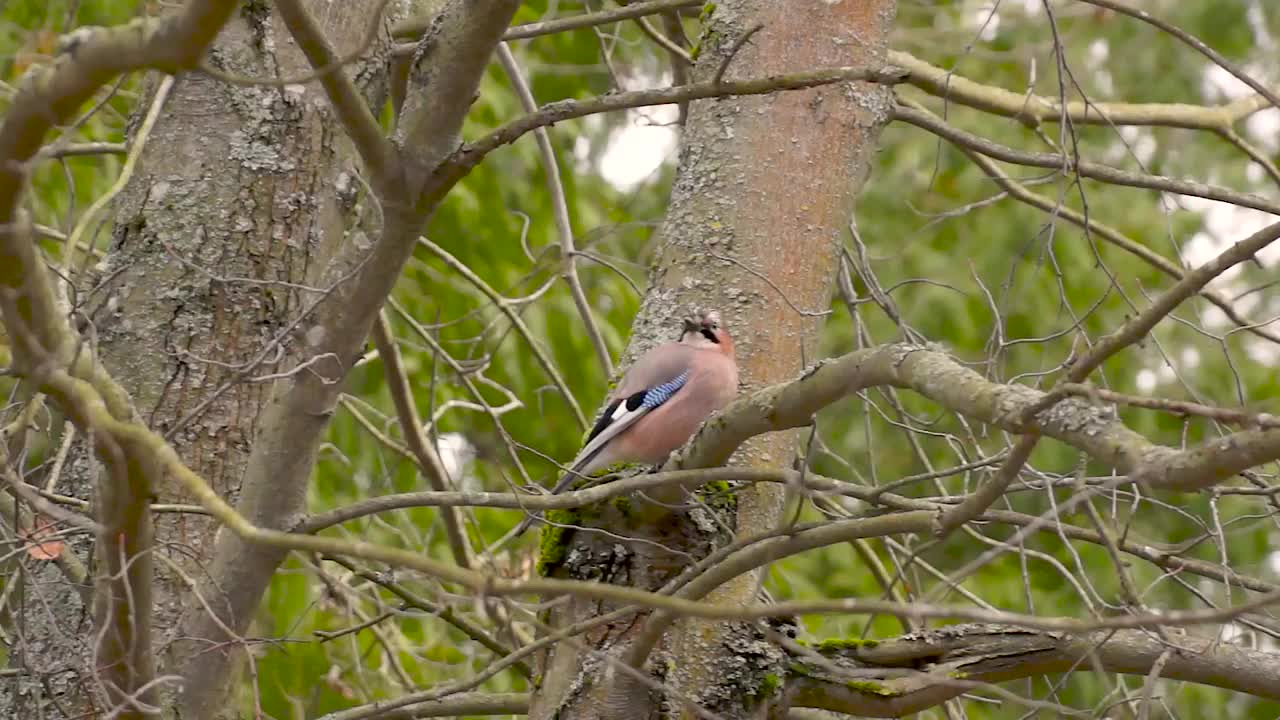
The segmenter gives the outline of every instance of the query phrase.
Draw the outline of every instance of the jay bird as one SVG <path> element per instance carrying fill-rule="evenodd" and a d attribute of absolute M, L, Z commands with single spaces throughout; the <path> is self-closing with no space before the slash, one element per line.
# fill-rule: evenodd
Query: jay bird
<path fill-rule="evenodd" d="M 686 443 L 711 414 L 727 405 L 737 395 L 738 377 L 733 340 L 721 325 L 719 313 L 707 310 L 694 318 L 685 318 L 680 341 L 662 344 L 648 352 L 635 362 L 609 397 L 609 402 L 587 437 L 585 445 L 551 492 L 558 494 L 578 479 L 620 462 L 657 464 Z M 527 517 L 516 534 L 530 524 Z"/>

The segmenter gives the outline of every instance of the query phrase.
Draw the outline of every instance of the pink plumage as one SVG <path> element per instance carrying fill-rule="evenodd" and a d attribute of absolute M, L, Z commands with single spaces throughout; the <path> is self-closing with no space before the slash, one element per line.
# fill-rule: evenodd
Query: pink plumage
<path fill-rule="evenodd" d="M 729 403 L 737 393 L 738 376 L 732 337 L 721 327 L 719 313 L 708 311 L 685 321 L 683 334 L 678 342 L 663 344 L 649 351 L 634 364 L 610 396 L 608 405 L 593 429 L 586 444 L 552 492 L 559 492 L 579 478 L 620 462 L 659 463 L 686 443 L 709 416 Z"/>

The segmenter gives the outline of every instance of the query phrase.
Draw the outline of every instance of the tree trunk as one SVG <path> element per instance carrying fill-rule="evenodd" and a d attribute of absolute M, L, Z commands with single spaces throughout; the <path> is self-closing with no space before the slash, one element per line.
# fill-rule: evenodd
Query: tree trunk
<path fill-rule="evenodd" d="M 346 142 L 319 85 L 230 84 L 198 73 L 179 78 L 148 140 L 136 172 L 119 199 L 110 250 L 90 281 L 77 285 L 81 300 L 91 290 L 86 336 L 95 341 L 103 363 L 131 396 L 138 415 L 158 432 L 166 434 L 185 462 L 231 502 L 238 497 L 258 417 L 270 395 L 271 382 L 254 380 L 291 366 L 295 321 L 320 298 L 313 287 L 342 235 L 357 185 Z M 11 696 L 0 696 L 0 717 L 75 717 L 77 707 L 95 717 L 111 708 L 92 667 L 93 615 L 51 563 L 32 567 L 21 609 L 23 662 L 30 671 Z M 192 598 L 190 583 L 204 580 L 219 525 L 203 514 L 166 513 L 155 517 L 154 643 L 163 676 L 201 652 L 242 655 L 243 645 L 176 635 L 184 613 L 204 613 L 219 597 Z M 311 74 L 310 67 L 269 5 L 250 3 L 224 28 L 206 60 L 215 69 L 245 78 L 290 78 Z M 341 54 L 360 47 L 368 20 L 381 4 L 378 0 L 332 3 L 315 0 L 307 4 Z M 55 491 L 87 499 L 93 497 L 97 464 L 79 447 Z M 349 68 L 376 104 L 384 93 L 385 67 L 379 62 L 358 62 Z M 175 481 L 169 480 L 152 489 L 159 503 L 194 502 Z M 302 506 L 306 487 L 277 488 Z M 233 703 L 220 703 L 228 714 L 239 717 Z M 73 548 L 88 558 L 88 542 Z M 171 683 L 161 688 L 170 694 L 180 689 Z"/>
<path fill-rule="evenodd" d="M 679 168 L 653 279 L 633 335 L 631 355 L 673 336 L 681 315 L 701 306 L 718 308 L 735 339 L 744 393 L 794 376 L 817 358 L 819 326 L 829 304 L 838 251 L 850 217 L 853 197 L 869 173 L 880 128 L 891 118 L 891 92 L 882 86 L 858 83 L 773 95 L 706 100 L 690 103 Z M 549 653 L 531 718 L 651 718 L 663 713 L 694 718 L 693 703 L 727 718 L 763 717 L 773 710 L 778 678 L 785 676 L 784 658 L 775 645 L 759 642 L 761 631 L 751 624 L 683 620 L 664 634 L 639 674 L 617 667 L 633 657 L 645 623 L 632 614 L 588 632 L 577 645 L 561 642 Z M 890 0 L 850 3 L 775 3 L 759 0 L 733 0 L 710 5 L 693 80 L 710 80 L 727 64 L 726 80 L 833 66 L 878 67 L 884 63 L 896 5 Z M 623 545 L 603 533 L 579 531 L 558 540 L 569 544 L 559 574 L 658 589 L 725 537 L 705 508 L 669 514 L 634 497 L 630 505 L 576 518 L 578 524 L 651 541 Z M 778 485 L 758 484 L 741 489 L 727 521 L 739 537 L 769 531 L 782 520 L 783 490 Z M 751 441 L 738 452 L 735 462 L 758 467 L 791 467 L 796 450 L 794 433 L 780 433 Z M 751 573 L 717 589 L 710 599 L 718 603 L 754 604 L 759 596 L 760 573 Z M 617 608 L 576 599 L 552 613 L 553 626 L 564 627 Z M 733 506 L 733 495 L 703 493 L 712 508 Z"/>

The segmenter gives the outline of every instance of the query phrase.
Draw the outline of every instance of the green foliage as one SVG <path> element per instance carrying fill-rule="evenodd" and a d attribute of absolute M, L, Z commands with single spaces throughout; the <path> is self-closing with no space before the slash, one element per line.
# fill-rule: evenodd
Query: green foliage
<path fill-rule="evenodd" d="M 137 12 L 136 0 L 17 0 L 0 5 L 0 79 L 11 88 L 18 86 L 33 67 L 45 65 L 58 53 L 61 36 L 77 27 L 88 25 L 113 25 L 128 21 Z M 87 207 L 110 187 L 123 162 L 122 155 L 108 154 L 74 156 L 36 163 L 31 174 L 29 194 L 33 222 L 44 226 L 64 227 L 67 219 Z M 72 142 L 119 143 L 123 141 L 125 125 L 139 90 L 136 78 L 127 76 L 114 91 L 101 93 L 102 109 L 83 120 L 66 139 Z M 107 233 L 97 227 L 96 247 L 105 247 Z M 0 96 L 0 108 L 6 107 L 13 92 L 6 89 Z M 61 248 L 51 244 L 48 248 L 60 252 Z"/>
<path fill-rule="evenodd" d="M 502 491 L 528 483 L 551 484 L 586 432 L 531 349 L 544 349 L 589 419 L 609 388 L 564 282 L 546 174 L 531 136 L 494 152 L 449 195 L 425 233 L 502 296 L 531 332 L 525 338 L 491 299 L 435 255 L 419 247 L 399 281 L 389 313 L 423 418 L 439 415 L 429 434 L 461 433 L 479 455 L 457 478 L 464 489 Z M 1173 280 L 1096 235 L 1004 196 L 960 151 L 913 127 L 894 123 L 883 132 L 874 172 L 856 207 L 867 265 L 903 323 L 993 380 L 1046 388 L 1057 378 L 1051 371 L 1118 326 Z M 248 709 L 255 691 L 265 717 L 313 717 L 377 699 L 475 677 L 495 656 L 436 614 L 408 607 L 394 589 L 429 596 L 457 592 L 431 578 L 387 572 L 383 584 L 354 579 L 336 565 L 293 557 L 275 578 L 260 613 L 255 634 L 283 640 L 254 646 L 256 679 L 239 700 Z M 901 3 L 893 45 L 977 82 L 1050 97 L 1135 102 L 1222 102 L 1221 92 L 1206 88 L 1207 61 L 1147 24 L 1075 3 L 1055 3 L 1052 27 L 1040 3 L 1002 3 L 985 30 L 972 2 Z M 619 115 L 564 122 L 550 129 L 578 249 L 608 260 L 626 276 L 585 256 L 577 262 L 585 292 L 612 355 L 622 351 L 640 301 L 631 284 L 643 286 L 673 171 L 670 163 L 633 190 L 610 186 L 599 167 L 610 140 L 637 117 Z M 1004 449 L 1007 438 L 913 393 L 872 391 L 821 412 L 815 471 L 852 482 L 875 486 L 975 460 Z M 1273 353 L 1200 302 L 1187 304 L 1147 342 L 1116 355 L 1094 377 L 1116 391 L 1263 409 L 1280 393 Z M 1179 128 L 1030 127 L 900 88 L 899 95 L 924 102 L 956 126 L 1016 148 L 1071 154 L 1130 170 L 1208 181 L 1275 198 L 1275 185 L 1218 136 Z M 1094 500 L 1095 510 L 1131 541 L 1188 545 L 1188 556 L 1265 576 L 1276 531 L 1252 497 L 1126 493 Z M 1112 559 L 1104 547 L 1037 532 L 1023 543 L 1029 554 L 999 554 L 962 585 L 993 607 L 1048 616 L 1085 617 L 1114 613 L 1125 601 Z M 1201 204 L 1164 205 L 1154 193 L 1003 165 L 1002 169 L 1038 195 L 1089 216 L 1170 259 L 1223 230 Z M 426 489 L 411 462 L 379 441 L 350 409 L 336 411 L 311 486 L 310 506 L 317 512 L 375 496 Z M 9 87 L 55 51 L 57 35 L 77 25 L 122 23 L 138 11 L 138 3 L 115 0 L 18 0 L 0 4 L 0 74 Z M 513 43 L 539 103 L 604 94 L 613 84 L 597 35 L 582 30 Z M 1280 34 L 1280 14 L 1265 2 L 1259 20 L 1247 4 L 1160 1 L 1143 5 L 1243 65 L 1273 61 L 1257 37 Z M 885 589 L 846 545 L 809 551 L 770 565 L 766 586 L 776 600 L 884 597 Z M 108 153 L 35 163 L 29 193 L 35 222 L 63 229 L 114 182 L 124 158 Z M 952 572 L 1015 531 L 1007 526 L 983 525 L 984 540 L 959 532 L 932 546 L 919 537 L 870 542 L 900 592 L 913 599 L 941 584 L 927 569 L 897 567 L 911 553 L 941 573 Z M 354 521 L 326 532 L 449 557 L 437 511 L 421 507 Z M 823 336 L 823 356 L 902 338 L 901 328 L 869 298 L 871 283 L 855 275 L 856 318 L 836 299 Z M 495 552 L 487 568 L 510 577 L 546 574 L 564 559 L 566 528 L 582 519 L 573 511 L 550 511 L 541 534 Z M 820 653 L 870 646 L 907 630 L 896 618 L 830 615 L 798 619 Z M 1186 683 L 1164 700 L 1177 716 L 1263 718 L 1280 713 L 1278 705 Z M 667 61 L 630 22 L 608 28 L 609 57 L 631 88 L 661 75 Z M 1171 447 L 1201 442 L 1225 432 L 1208 421 L 1122 407 L 1118 414 L 1133 430 Z M 370 427 L 400 441 L 380 361 L 354 369 L 345 388 Z M 487 73 L 462 134 L 471 140 L 524 113 L 497 64 Z M 70 132 L 71 142 L 119 142 L 146 86 L 129 77 L 99 112 Z M 1124 568 L 1150 608 L 1200 609 L 1205 603 L 1162 569 L 1134 560 Z M 1073 708 L 1099 707 L 1115 692 L 1115 679 L 1080 671 L 1054 686 L 1036 679 L 1033 692 Z M 1046 439 L 1030 462 L 1046 478 L 1104 480 L 1110 469 Z M 465 530 L 476 547 L 493 545 L 519 517 L 508 510 L 464 511 Z M 1026 486 L 998 508 L 1039 516 L 1069 500 L 1072 487 Z M 912 497 L 954 497 L 991 477 L 974 472 L 924 480 L 896 490 Z M 1229 280 L 1233 292 L 1270 283 L 1275 266 L 1243 265 Z M 516 22 L 583 11 L 583 4 L 524 3 Z M 1025 708 L 972 702 L 964 710 L 972 720 L 1021 718 Z M 477 688 L 488 693 L 528 690 L 525 677 L 504 670 Z M 736 508 L 735 489 L 720 481 L 699 491 L 713 508 Z M 399 610 L 394 620 L 322 640 L 372 619 L 372 597 Z M 1275 296 L 1258 292 L 1253 318 L 1280 313 Z M 1218 605 L 1242 599 L 1210 584 L 1194 590 Z M 1246 123 L 1240 130 L 1275 161 L 1275 139 L 1251 134 Z M 1056 29 L 1070 76 L 1060 75 L 1052 49 Z M 856 680 L 849 688 L 877 695 L 892 694 L 877 683 Z M 828 519 L 806 503 L 795 516 L 800 523 Z M 471 618 L 487 618 L 484 609 L 458 601 L 454 609 Z M 1081 508 L 1060 520 L 1092 528 Z M 498 419 L 476 408 L 478 399 L 504 409 Z M 619 496 L 611 506 L 628 517 L 633 499 Z M 780 679 L 766 675 L 759 694 L 775 693 Z M 1243 234 L 1230 226 L 1221 242 Z M 969 602 L 953 591 L 945 602 Z"/>

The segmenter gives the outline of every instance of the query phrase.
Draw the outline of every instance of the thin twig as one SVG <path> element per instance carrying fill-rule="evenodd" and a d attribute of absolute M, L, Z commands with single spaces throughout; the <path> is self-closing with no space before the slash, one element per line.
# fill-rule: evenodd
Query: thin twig
<path fill-rule="evenodd" d="M 1146 337 L 1159 322 L 1185 300 L 1197 294 L 1211 281 L 1233 266 L 1251 259 L 1261 250 L 1280 238 L 1280 222 L 1276 222 L 1236 243 L 1209 261 L 1187 272 L 1182 279 L 1155 299 L 1149 307 L 1117 329 L 1099 339 L 1088 352 L 1072 363 L 1065 377 L 1065 383 L 1079 383 L 1112 355 Z M 1023 417 L 1030 417 L 1053 405 L 1070 393 L 1062 389 L 1055 388 L 1026 410 Z"/>
<path fill-rule="evenodd" d="M 535 358 L 556 387 L 562 397 L 573 412 L 581 429 L 585 429 L 589 424 L 569 386 L 547 353 L 522 318 L 512 307 L 510 301 L 495 290 L 469 267 L 443 248 L 424 237 L 418 237 L 418 244 L 428 250 L 480 291 L 493 302 L 521 336 L 525 339 Z"/>
<path fill-rule="evenodd" d="M 506 31 L 502 39 L 506 41 L 525 39 L 632 19 L 701 4 L 701 0 L 652 0 L 648 2 L 631 3 L 609 10 L 514 26 Z M 392 35 L 400 40 L 416 38 L 428 30 L 432 21 L 430 16 L 422 16 L 398 23 L 392 27 Z"/>
<path fill-rule="evenodd" d="M 42 149 L 37 155 L 38 158 L 46 158 L 55 159 L 59 158 L 110 154 L 123 155 L 128 154 L 128 147 L 123 143 L 97 142 L 85 142 L 83 143 L 71 143 L 61 146 Z"/>
<path fill-rule="evenodd" d="M 1192 48 L 1262 96 L 1273 106 L 1280 108 L 1280 97 L 1269 88 L 1194 36 L 1177 26 L 1152 15 L 1145 10 L 1112 0 L 1080 0 L 1084 3 L 1108 9 L 1145 22 L 1170 35 Z"/>
<path fill-rule="evenodd" d="M 1065 174 L 1072 173 L 1103 182 L 1203 198 L 1253 209 L 1280 216 L 1280 204 L 1256 194 L 1238 192 L 1221 186 L 1155 175 L 1125 171 L 1100 163 L 1073 160 L 1061 154 L 1025 152 L 1010 148 L 952 126 L 933 114 L 900 104 L 895 107 L 894 117 L 939 136 L 954 144 L 1003 161 L 1022 165 L 1058 170 Z"/>
<path fill-rule="evenodd" d="M 534 134 L 543 168 L 553 216 L 558 233 L 561 253 L 561 276 L 568 286 L 576 308 L 605 376 L 609 378 L 613 376 L 614 368 L 608 348 L 593 315 L 590 304 L 582 287 L 576 267 L 577 254 L 571 220 L 557 159 L 546 127 L 536 128 Z M 537 103 L 513 53 L 507 43 L 498 44 L 497 57 L 514 89 L 525 112 L 537 112 Z"/>
<path fill-rule="evenodd" d="M 165 76 L 160 82 L 147 113 L 134 138 L 128 155 L 119 175 L 111 187 L 96 200 L 83 214 L 67 238 L 65 251 L 69 258 L 73 253 L 73 249 L 82 245 L 92 247 L 93 239 L 84 240 L 84 236 L 88 228 L 95 223 L 99 214 L 125 187 L 131 178 L 152 131 L 175 83 L 174 76 Z"/>
<path fill-rule="evenodd" d="M 1200 403 L 1162 398 L 1131 395 L 1089 385 L 1076 383 L 1065 383 L 1061 389 L 1065 394 L 1097 399 L 1119 404 L 1173 413 L 1178 415 L 1203 417 L 1217 421 L 1246 427 L 1269 428 L 1280 428 L 1280 418 L 1270 413 L 1255 413 L 1242 410 L 1205 405 Z"/>
<path fill-rule="evenodd" d="M 710 81 L 676 87 L 615 93 L 586 100 L 564 100 L 546 104 L 537 112 L 507 123 L 484 137 L 457 150 L 436 173 L 427 194 L 428 198 L 440 197 L 483 160 L 488 153 L 515 140 L 534 129 L 585 116 L 634 108 L 670 104 L 717 97 L 766 94 L 788 90 L 800 90 L 843 82 L 857 81 L 890 84 L 902 83 L 906 76 L 899 68 L 891 67 L 870 69 L 849 67 L 835 67 L 805 72 L 738 81 L 715 83 Z"/>
<path fill-rule="evenodd" d="M 353 50 L 338 57 L 326 64 L 301 75 L 286 78 L 250 77 L 224 71 L 203 62 L 200 67 L 201 72 L 214 78 L 233 85 L 250 86 L 282 87 L 290 85 L 300 85 L 323 79 L 334 73 L 342 71 L 345 67 L 359 59 L 374 45 L 383 26 L 383 13 L 390 0 L 379 0 L 380 4 L 369 15 L 368 25 L 360 41 Z"/>
<path fill-rule="evenodd" d="M 1177 280 L 1182 280 L 1185 276 L 1184 268 L 1111 227 L 1059 203 L 1034 193 L 1005 173 L 988 157 L 962 144 L 955 146 L 1000 187 L 1017 200 L 1067 221 L 1146 262 L 1164 274 Z M 1220 309 L 1234 324 L 1250 333 L 1280 344 L 1280 335 L 1246 319 L 1236 308 L 1232 301 L 1213 289 L 1202 288 L 1199 294 Z M 916 102 L 899 98 L 900 102 L 918 111 L 928 112 L 923 106 Z"/>
<path fill-rule="evenodd" d="M 406 445 L 413 454 L 420 471 L 430 485 L 437 491 L 446 491 L 450 489 L 450 482 L 442 462 L 434 448 L 424 435 L 406 370 L 403 365 L 397 345 L 384 312 L 379 314 L 373 333 L 373 338 L 383 364 L 387 386 L 394 403 Z M 440 515 L 454 560 L 461 567 L 471 567 L 471 552 L 466 535 L 458 516 L 451 508 L 442 508 Z"/>
<path fill-rule="evenodd" d="M 712 83 L 716 85 L 720 85 L 727 70 L 732 61 L 754 34 L 760 31 L 764 27 L 763 23 L 757 23 L 745 31 L 734 41 L 717 67 L 712 79 Z"/>

